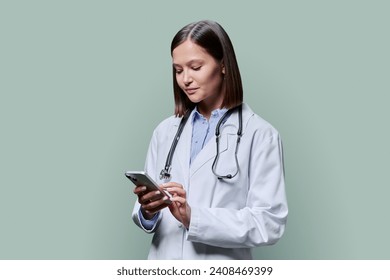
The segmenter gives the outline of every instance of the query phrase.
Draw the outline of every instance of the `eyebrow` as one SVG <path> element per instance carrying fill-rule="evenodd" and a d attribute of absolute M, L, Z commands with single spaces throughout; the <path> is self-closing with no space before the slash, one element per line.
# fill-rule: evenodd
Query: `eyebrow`
<path fill-rule="evenodd" d="M 193 59 L 184 64 L 186 65 L 190 65 L 194 63 L 201 63 L 204 61 L 201 59 Z M 174 63 L 173 62 L 173 66 L 175 67 L 179 67 L 182 65 Z"/>

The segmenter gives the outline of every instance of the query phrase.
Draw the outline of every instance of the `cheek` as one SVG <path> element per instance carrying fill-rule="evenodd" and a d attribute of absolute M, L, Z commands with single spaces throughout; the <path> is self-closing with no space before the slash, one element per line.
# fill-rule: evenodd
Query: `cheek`
<path fill-rule="evenodd" d="M 223 77 L 219 70 L 214 70 L 214 71 L 210 73 L 205 81 L 207 83 L 214 88 L 218 88 L 222 84 L 223 78 Z"/>
<path fill-rule="evenodd" d="M 176 75 L 176 77 L 175 78 L 177 83 L 180 88 L 183 88 L 182 78 L 181 80 L 180 77 Z"/>

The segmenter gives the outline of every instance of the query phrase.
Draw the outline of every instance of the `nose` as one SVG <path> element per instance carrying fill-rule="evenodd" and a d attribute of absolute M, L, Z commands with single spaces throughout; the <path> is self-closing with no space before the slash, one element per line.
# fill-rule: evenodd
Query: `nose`
<path fill-rule="evenodd" d="M 183 71 L 183 81 L 182 79 L 183 83 L 187 86 L 190 85 L 193 80 L 191 75 L 190 75 L 189 71 Z"/>

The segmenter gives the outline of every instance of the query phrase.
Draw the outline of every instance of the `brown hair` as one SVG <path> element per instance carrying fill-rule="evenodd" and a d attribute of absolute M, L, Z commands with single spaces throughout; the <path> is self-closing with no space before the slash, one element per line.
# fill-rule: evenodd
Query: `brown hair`
<path fill-rule="evenodd" d="M 216 22 L 208 20 L 202 20 L 184 26 L 174 37 L 171 44 L 171 56 L 174 49 L 188 39 L 203 48 L 216 60 L 223 62 L 225 69 L 224 87 L 225 95 L 222 107 L 229 108 L 235 107 L 243 102 L 243 91 L 240 73 L 233 46 L 228 35 L 222 27 Z M 196 104 L 191 102 L 179 86 L 176 79 L 176 72 L 173 67 L 173 85 L 175 105 L 175 116 L 182 116 L 188 110 L 192 110 Z"/>

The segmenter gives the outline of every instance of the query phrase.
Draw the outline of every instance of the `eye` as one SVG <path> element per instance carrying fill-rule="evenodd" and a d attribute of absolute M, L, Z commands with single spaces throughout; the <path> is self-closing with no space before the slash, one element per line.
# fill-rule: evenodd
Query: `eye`
<path fill-rule="evenodd" d="M 178 74 L 182 73 L 183 70 L 181 69 L 175 69 L 175 73 Z"/>
<path fill-rule="evenodd" d="M 190 67 L 193 69 L 191 70 L 198 71 L 201 69 L 201 66 L 196 66 L 194 67 Z"/>

